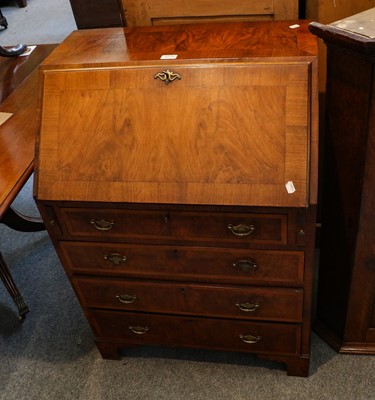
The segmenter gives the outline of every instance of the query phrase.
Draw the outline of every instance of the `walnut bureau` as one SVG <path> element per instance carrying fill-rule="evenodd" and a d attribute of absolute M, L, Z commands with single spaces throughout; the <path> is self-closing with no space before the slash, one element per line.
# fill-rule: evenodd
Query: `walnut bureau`
<path fill-rule="evenodd" d="M 304 21 L 289 22 L 257 22 L 105 29 L 73 32 L 43 64 L 40 70 L 42 121 L 37 147 L 37 163 L 35 175 L 35 197 L 56 249 L 95 335 L 96 345 L 104 358 L 118 358 L 120 348 L 135 345 L 181 346 L 254 353 L 286 364 L 289 375 L 307 376 L 309 370 L 314 238 L 317 189 L 317 46 Z"/>

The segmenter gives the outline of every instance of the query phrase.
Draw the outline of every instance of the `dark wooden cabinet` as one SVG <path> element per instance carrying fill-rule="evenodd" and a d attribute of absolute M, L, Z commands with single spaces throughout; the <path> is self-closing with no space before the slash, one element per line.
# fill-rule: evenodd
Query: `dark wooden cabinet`
<path fill-rule="evenodd" d="M 329 25 L 314 23 L 310 25 L 311 31 L 323 39 L 328 47 L 326 119 L 324 143 L 324 161 L 322 179 L 322 224 L 319 277 L 318 287 L 316 331 L 339 351 L 345 353 L 375 354 L 375 84 L 375 51 L 374 28 L 375 8 Z"/>
<path fill-rule="evenodd" d="M 38 144 L 35 193 L 41 212 L 61 260 L 94 332 L 96 345 L 104 358 L 118 358 L 118 349 L 136 344 L 195 347 L 247 352 L 285 363 L 289 374 L 305 376 L 309 373 L 313 262 L 317 189 L 317 41 L 303 21 L 293 27 L 286 21 L 139 27 L 74 31 L 41 67 L 42 124 Z"/>
<path fill-rule="evenodd" d="M 87 29 L 103 27 L 113 27 L 122 26 L 122 21 L 121 12 L 119 4 L 119 0 L 70 0 L 70 2 L 73 13 L 78 29 Z"/>

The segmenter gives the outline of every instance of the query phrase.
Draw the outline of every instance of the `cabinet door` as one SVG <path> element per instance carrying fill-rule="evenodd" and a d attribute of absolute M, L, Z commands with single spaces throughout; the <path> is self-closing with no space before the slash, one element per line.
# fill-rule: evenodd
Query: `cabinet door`
<path fill-rule="evenodd" d="M 108 70 L 91 70 L 56 72 L 52 71 L 45 74 L 42 124 L 39 148 L 39 166 L 38 195 L 39 199 L 62 200 L 156 203 L 253 205 L 258 206 L 306 206 L 308 202 L 309 122 L 309 63 L 253 63 L 245 64 L 229 63 L 185 66 L 177 65 L 169 68 L 133 67 Z M 168 84 L 165 79 L 168 74 L 175 79 Z"/>
<path fill-rule="evenodd" d="M 137 0 L 121 0 L 122 9 L 127 26 L 178 24 L 185 23 L 229 21 L 242 21 L 280 19 L 281 20 L 298 18 L 298 0 L 230 0 L 175 0 L 171 1 L 163 0 L 146 0 L 141 2 Z"/>

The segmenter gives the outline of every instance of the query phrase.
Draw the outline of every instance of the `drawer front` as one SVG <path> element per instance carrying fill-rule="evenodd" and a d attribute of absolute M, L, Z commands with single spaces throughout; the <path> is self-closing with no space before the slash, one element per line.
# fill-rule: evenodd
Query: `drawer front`
<path fill-rule="evenodd" d="M 231 320 L 190 317 L 183 317 L 98 310 L 90 310 L 89 318 L 96 337 L 102 340 L 115 340 L 132 344 L 151 344 L 175 346 L 196 347 L 270 354 L 297 355 L 300 351 L 301 329 L 299 325 L 293 324 L 262 323 Z"/>
<path fill-rule="evenodd" d="M 225 286 L 200 285 L 169 283 L 158 283 L 101 279 L 83 278 L 73 280 L 76 291 L 85 307 L 102 308 L 135 311 L 140 311 L 171 314 L 179 314 L 231 318 L 269 320 L 289 322 L 298 322 L 302 320 L 303 290 L 275 288 L 244 288 Z"/>
<path fill-rule="evenodd" d="M 97 243 L 60 242 L 59 246 L 64 259 L 64 265 L 72 274 L 89 274 L 113 276 L 136 277 L 151 279 L 173 279 L 244 284 L 253 284 L 302 285 L 304 276 L 304 253 L 295 251 L 272 251 L 198 247 L 180 246 L 152 246 Z"/>
<path fill-rule="evenodd" d="M 65 221 L 68 233 L 73 238 L 82 239 L 83 237 L 101 240 L 120 239 L 153 239 L 191 241 L 237 243 L 246 245 L 250 243 L 287 244 L 287 215 L 281 214 L 220 213 L 161 211 L 117 210 L 68 208 L 61 208 L 61 219 Z"/>

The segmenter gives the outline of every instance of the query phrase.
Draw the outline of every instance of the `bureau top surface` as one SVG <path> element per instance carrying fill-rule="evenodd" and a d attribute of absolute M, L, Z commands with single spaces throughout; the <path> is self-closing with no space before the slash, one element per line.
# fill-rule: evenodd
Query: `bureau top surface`
<path fill-rule="evenodd" d="M 175 62 L 182 60 L 239 59 L 277 57 L 315 57 L 317 52 L 317 45 L 316 38 L 308 31 L 308 25 L 306 21 L 269 21 L 261 22 L 215 23 L 144 27 L 98 29 L 74 31 L 43 64 L 46 68 L 66 68 L 74 66 L 100 66 L 100 64 L 111 64 L 138 63 L 154 61 L 166 62 L 165 57 L 170 61 L 168 57 L 175 56 Z"/>

